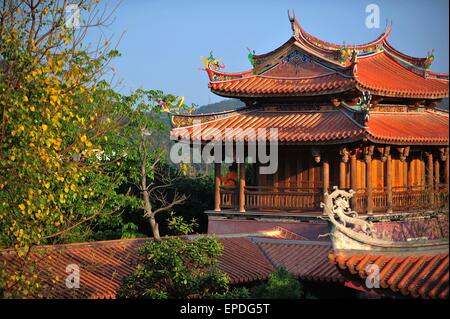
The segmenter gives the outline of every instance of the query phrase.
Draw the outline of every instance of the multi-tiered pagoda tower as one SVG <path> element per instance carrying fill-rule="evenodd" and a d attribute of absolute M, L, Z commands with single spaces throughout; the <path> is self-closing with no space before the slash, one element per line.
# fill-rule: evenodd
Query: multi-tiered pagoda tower
<path fill-rule="evenodd" d="M 324 193 L 329 193 L 333 186 L 357 192 L 352 199 L 352 208 L 361 214 L 386 217 L 418 211 L 437 210 L 447 205 L 449 180 L 449 118 L 447 112 L 435 109 L 439 102 L 448 96 L 448 75 L 433 72 L 429 69 L 434 57 L 432 52 L 426 58 L 415 58 L 399 52 L 389 44 L 390 26 L 374 41 L 361 45 L 336 45 L 318 39 L 306 32 L 294 17 L 290 17 L 293 36 L 277 49 L 262 55 L 248 54 L 253 66 L 251 70 L 239 73 L 226 73 L 221 71 L 220 64 L 211 58 L 206 63 L 210 90 L 219 96 L 237 98 L 245 102 L 246 107 L 234 111 L 214 114 L 175 116 L 174 121 L 177 127 L 170 134 L 180 141 L 207 143 L 204 133 L 213 128 L 224 133 L 226 128 L 243 129 L 234 138 L 236 143 L 250 144 L 256 138 L 245 133 L 248 128 L 278 128 L 279 165 L 276 174 L 261 175 L 256 168 L 246 173 L 251 165 L 239 163 L 239 180 L 235 188 L 223 187 L 220 175 L 225 172 L 220 163 L 216 163 L 215 209 L 208 212 L 210 232 L 240 231 L 246 229 L 268 228 L 269 224 L 291 223 L 319 221 L 322 213 L 320 206 Z M 194 119 L 202 123 L 193 126 Z"/>

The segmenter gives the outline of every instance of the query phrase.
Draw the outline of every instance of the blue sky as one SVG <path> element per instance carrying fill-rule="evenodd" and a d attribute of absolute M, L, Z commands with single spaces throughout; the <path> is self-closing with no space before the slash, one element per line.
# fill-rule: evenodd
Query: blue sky
<path fill-rule="evenodd" d="M 255 49 L 257 54 L 262 54 L 272 50 L 288 40 L 292 33 L 287 16 L 287 9 L 293 9 L 297 18 L 306 31 L 323 40 L 339 44 L 345 41 L 349 44 L 366 43 L 376 38 L 384 29 L 386 19 L 393 20 L 393 30 L 389 40 L 394 47 L 407 54 L 421 57 L 426 56 L 428 50 L 435 48 L 435 60 L 432 67 L 433 71 L 448 73 L 449 67 L 449 2 L 445 0 L 393 0 L 389 1 L 375 0 L 341 0 L 337 1 L 325 0 L 280 0 L 276 1 L 258 0 L 205 1 L 201 0 L 180 1 L 156 0 L 123 0 L 114 14 L 115 20 L 112 25 L 103 30 L 117 41 L 120 35 L 125 32 L 118 46 L 122 56 L 111 63 L 115 70 L 115 80 L 121 80 L 120 90 L 125 93 L 137 88 L 160 89 L 167 93 L 186 96 L 186 103 L 206 104 L 224 99 L 211 93 L 207 87 L 208 79 L 205 73 L 199 70 L 203 65 L 199 57 L 208 55 L 210 50 L 225 63 L 227 72 L 243 71 L 251 68 L 247 56 L 247 47 Z M 372 2 L 380 7 L 381 29 L 368 29 L 365 24 L 366 15 L 365 7 Z M 107 0 L 110 9 L 118 0 Z M 89 36 L 95 39 L 97 30 Z"/>

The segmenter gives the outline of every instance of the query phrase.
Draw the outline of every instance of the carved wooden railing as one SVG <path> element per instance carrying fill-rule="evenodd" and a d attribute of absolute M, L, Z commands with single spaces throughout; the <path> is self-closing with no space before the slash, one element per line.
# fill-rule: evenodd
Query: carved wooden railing
<path fill-rule="evenodd" d="M 434 209 L 444 207 L 448 202 L 448 191 L 444 184 L 430 191 L 429 189 L 423 186 L 395 187 L 392 188 L 392 207 L 393 211 L 406 211 L 420 209 Z M 373 211 L 377 212 L 386 211 L 388 208 L 388 197 L 386 188 L 375 188 L 372 195 L 373 201 Z M 366 211 L 367 203 L 367 198 L 365 189 L 358 189 L 354 195 L 355 199 L 356 205 L 353 209 L 359 213 L 363 213 Z"/>
<path fill-rule="evenodd" d="M 229 208 L 229 209 L 238 207 L 237 206 L 237 198 L 238 200 L 237 193 L 237 188 L 235 187 L 231 187 L 221 186 L 220 190 L 220 194 L 221 200 L 220 199 L 221 207 L 224 208 Z"/>
<path fill-rule="evenodd" d="M 322 200 L 322 191 L 317 188 L 301 188 L 303 189 L 284 187 L 247 186 L 245 192 L 245 209 L 267 209 L 274 210 L 297 211 L 305 211 L 320 210 L 320 203 Z"/>
<path fill-rule="evenodd" d="M 322 188 L 311 188 L 306 187 L 298 188 L 261 186 L 246 186 L 245 191 L 245 209 L 266 210 L 303 211 L 319 211 L 322 198 Z M 407 211 L 421 209 L 435 209 L 444 207 L 448 207 L 448 191 L 444 184 L 430 191 L 425 186 L 399 187 L 393 187 L 392 192 L 392 207 L 393 211 Z M 237 209 L 238 205 L 239 196 L 237 187 L 231 187 L 221 186 L 220 193 L 221 203 L 221 207 L 227 209 Z M 374 212 L 384 212 L 388 210 L 388 196 L 386 188 L 374 188 L 372 195 Z M 355 190 L 354 201 L 356 205 L 352 209 L 359 213 L 365 213 L 367 206 L 367 197 L 365 188 Z"/>

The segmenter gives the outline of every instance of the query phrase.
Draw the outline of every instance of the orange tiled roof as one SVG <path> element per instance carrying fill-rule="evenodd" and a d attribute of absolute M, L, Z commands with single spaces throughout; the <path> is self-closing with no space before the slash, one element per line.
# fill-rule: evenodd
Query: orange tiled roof
<path fill-rule="evenodd" d="M 431 111 L 417 112 L 371 112 L 366 128 L 353 119 L 352 115 L 343 110 L 339 109 L 328 111 L 267 111 L 255 109 L 245 109 L 220 118 L 189 126 L 171 129 L 171 137 L 181 140 L 197 140 L 208 141 L 212 139 L 214 131 L 219 132 L 224 141 L 227 128 L 236 141 L 254 142 L 258 136 L 248 134 L 245 130 L 252 129 L 265 128 L 267 137 L 269 139 L 269 128 L 278 128 L 278 143 L 295 144 L 346 143 L 366 138 L 377 143 L 387 143 L 397 145 L 447 145 L 449 141 L 449 118 L 447 113 Z"/>
<path fill-rule="evenodd" d="M 280 241 L 273 239 L 262 238 L 254 240 L 264 252 L 268 259 L 273 263 L 275 267 L 284 267 L 287 271 L 301 279 L 313 281 L 344 282 L 344 278 L 336 267 L 332 264 L 328 262 L 321 262 L 327 260 L 328 256 L 332 251 L 332 246 L 330 242 L 320 241 L 309 241 L 287 240 Z"/>
<path fill-rule="evenodd" d="M 385 52 L 380 52 L 360 57 L 359 56 L 357 66 L 351 76 L 338 71 L 321 74 L 307 77 L 303 76 L 269 76 L 264 73 L 257 75 L 249 75 L 238 78 L 233 78 L 223 81 L 211 81 L 208 86 L 213 92 L 223 96 L 245 97 L 276 96 L 308 96 L 343 92 L 355 89 L 368 90 L 374 95 L 390 97 L 419 98 L 440 99 L 448 96 L 448 87 L 449 83 L 448 79 L 427 78 L 405 67 Z"/>
<path fill-rule="evenodd" d="M 313 95 L 329 93 L 335 93 L 347 91 L 355 87 L 355 79 L 336 73 L 309 77 L 299 77 L 295 78 L 287 77 L 278 77 L 263 75 L 254 75 L 237 79 L 233 79 L 224 81 L 210 82 L 209 86 L 214 93 L 225 96 L 263 96 L 267 95 L 274 96 L 286 96 Z"/>
<path fill-rule="evenodd" d="M 36 261 L 36 268 L 33 272 L 46 282 L 51 289 L 45 293 L 54 298 L 115 298 L 117 289 L 124 277 L 132 273 L 140 259 L 138 250 L 149 238 L 131 239 L 35 247 L 30 258 Z M 278 228 L 272 231 L 260 232 L 248 234 L 238 234 L 218 235 L 218 239 L 224 244 L 224 251 L 219 260 L 219 267 L 230 276 L 233 284 L 266 280 L 276 267 L 285 266 L 300 278 L 315 280 L 335 281 L 340 280 L 340 274 L 333 270 L 334 266 L 328 262 L 327 256 L 331 248 L 330 243 L 285 239 L 286 238 L 297 238 L 289 232 Z M 65 279 L 68 275 L 65 268 L 71 264 L 77 264 L 80 270 L 80 289 L 68 289 L 65 284 Z M 0 251 L 0 265 L 6 265 L 6 270 L 23 269 L 15 253 L 8 250 Z M 283 250 L 283 254 L 275 253 Z M 294 252 L 291 256 L 288 251 Z"/>
<path fill-rule="evenodd" d="M 370 264 L 376 264 L 380 270 L 380 288 L 389 289 L 393 292 L 416 298 L 434 298 L 447 299 L 449 296 L 449 253 L 431 256 L 396 256 L 374 255 L 358 255 L 346 257 L 342 255 L 330 254 L 329 258 L 332 263 L 337 264 L 339 268 L 364 280 L 368 275 L 365 268 Z M 376 288 L 373 289 L 376 293 Z"/>
<path fill-rule="evenodd" d="M 445 145 L 449 143 L 449 115 L 440 112 L 427 111 L 423 112 L 397 112 L 395 113 L 371 112 L 366 131 L 370 139 L 375 142 L 382 142 L 396 144 L 428 144 Z"/>
<path fill-rule="evenodd" d="M 241 129 L 241 131 L 236 130 L 232 131 L 235 141 L 256 141 L 258 137 L 253 135 L 247 136 L 245 130 L 250 129 L 267 128 L 267 138 L 269 138 L 269 128 L 278 128 L 278 139 L 279 143 L 319 143 L 329 141 L 337 141 L 335 142 L 354 140 L 361 138 L 363 131 L 362 127 L 357 125 L 353 120 L 342 111 L 338 110 L 328 111 L 273 111 L 245 110 L 234 113 L 235 114 L 200 124 L 186 127 L 176 128 L 171 131 L 171 136 L 178 139 L 205 140 L 210 140 L 212 137 L 213 129 L 220 131 L 222 137 L 225 138 L 225 130 Z"/>
<path fill-rule="evenodd" d="M 408 69 L 384 52 L 358 58 L 357 71 L 355 74 L 357 83 L 362 90 L 367 89 L 374 95 L 398 97 L 419 98 L 443 98 L 448 96 L 449 86 L 448 80 L 444 80 L 431 78 L 426 78 Z"/>
<path fill-rule="evenodd" d="M 252 70 L 242 73 L 228 73 L 206 68 L 211 81 L 209 86 L 213 92 L 221 96 L 236 97 L 293 96 L 306 96 L 335 93 L 354 90 L 369 90 L 372 94 L 387 97 L 434 99 L 440 99 L 448 96 L 448 75 L 431 72 L 429 68 L 434 58 L 433 52 L 423 58 L 412 57 L 398 51 L 391 46 L 387 40 L 391 32 L 391 26 L 387 26 L 386 31 L 375 40 L 361 45 L 337 45 L 323 41 L 306 32 L 295 18 L 290 19 L 293 35 L 287 42 L 269 53 L 253 56 L 254 65 Z M 299 53 L 292 58 L 291 53 Z M 283 71 L 277 70 L 280 66 Z"/>

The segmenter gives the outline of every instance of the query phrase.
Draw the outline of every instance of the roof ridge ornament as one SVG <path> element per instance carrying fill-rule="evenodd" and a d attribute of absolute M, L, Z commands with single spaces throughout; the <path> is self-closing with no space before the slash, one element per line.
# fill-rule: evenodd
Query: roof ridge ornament
<path fill-rule="evenodd" d="M 293 36 L 297 38 L 300 36 L 300 32 L 301 32 L 299 23 L 296 18 L 294 9 L 293 11 L 292 9 L 292 16 L 290 10 L 288 9 L 287 11 L 289 20 L 291 24 L 291 28 L 293 32 Z"/>

